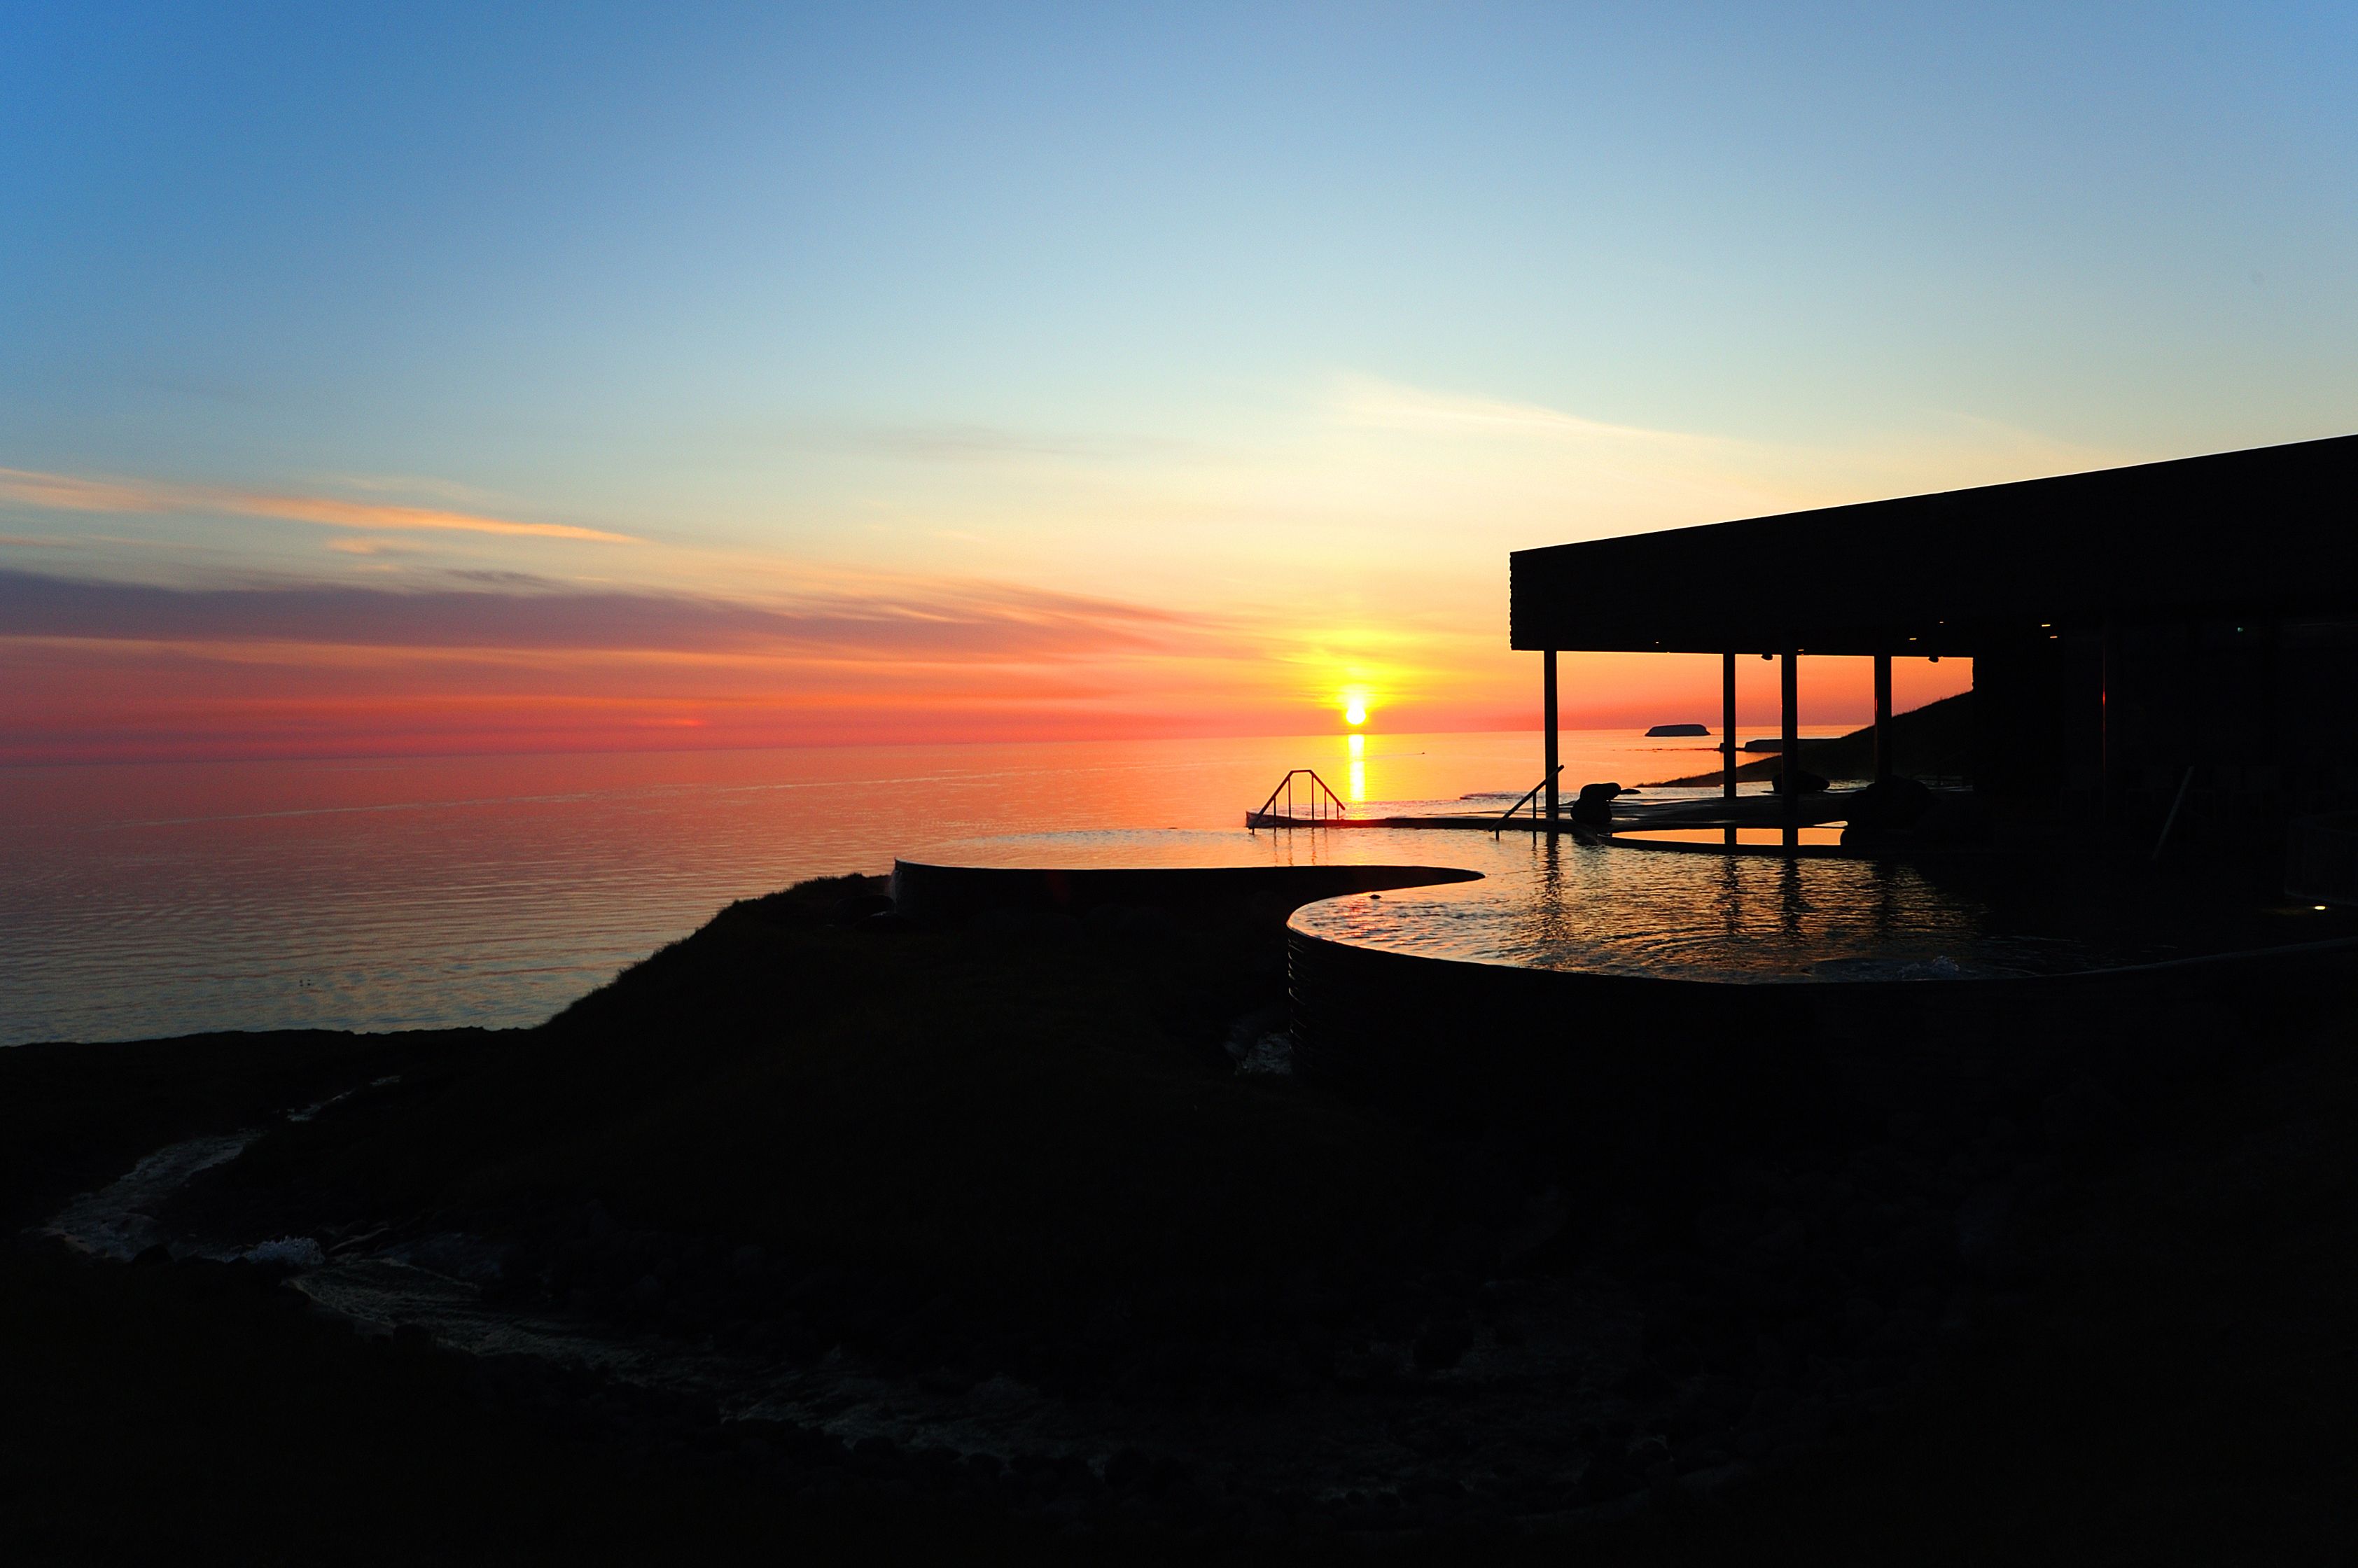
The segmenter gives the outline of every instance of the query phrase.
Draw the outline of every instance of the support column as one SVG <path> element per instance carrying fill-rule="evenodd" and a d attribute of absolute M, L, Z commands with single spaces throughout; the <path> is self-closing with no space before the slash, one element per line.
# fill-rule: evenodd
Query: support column
<path fill-rule="evenodd" d="M 2097 716 L 2100 831 L 2108 839 L 2117 825 L 2118 811 L 2116 801 L 2114 745 L 2110 730 L 2110 685 L 2120 665 L 2117 631 L 2109 619 L 2102 627 Z M 2268 734 L 2278 733 L 2276 724 L 2269 725 Z M 2273 693 L 2273 679 L 2267 685 Z"/>
<path fill-rule="evenodd" d="M 1737 792 L 1738 745 L 1736 732 L 1736 654 L 1723 654 L 1722 685 L 1723 708 L 1723 796 L 1728 815 L 1733 817 Z M 1731 825 L 1724 830 L 1724 843 L 1733 847 L 1738 841 L 1736 829 Z"/>
<path fill-rule="evenodd" d="M 1896 770 L 1892 714 L 1891 655 L 1886 652 L 1874 654 L 1874 777 L 1878 784 L 1892 777 Z"/>
<path fill-rule="evenodd" d="M 1782 719 L 1782 746 L 1780 753 L 1780 780 L 1783 793 L 1784 844 L 1789 849 L 1798 847 L 1801 806 L 1798 781 L 1800 773 L 1798 723 L 1798 650 L 1789 648 L 1782 652 L 1780 676 Z"/>
<path fill-rule="evenodd" d="M 1544 805 L 1548 833 L 1552 836 L 1557 828 L 1559 808 L 1558 658 L 1556 650 L 1550 649 L 1543 652 L 1543 728 Z"/>

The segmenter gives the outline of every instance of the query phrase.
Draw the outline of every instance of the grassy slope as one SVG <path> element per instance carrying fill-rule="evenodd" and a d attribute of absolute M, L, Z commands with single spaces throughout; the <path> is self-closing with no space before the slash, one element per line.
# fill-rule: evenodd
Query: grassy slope
<path fill-rule="evenodd" d="M 387 1074 L 409 1071 L 479 1050 L 494 1038 L 474 1030 L 373 1035 L 300 1031 L 204 1035 L 124 1044 L 32 1045 L 0 1050 L 0 1226 L 14 1229 L 45 1217 L 73 1195 L 104 1185 L 146 1154 L 173 1141 L 264 1123 L 286 1109 L 319 1101 Z"/>
<path fill-rule="evenodd" d="M 2159 1564 L 2349 1563 L 2358 1549 L 2358 1063 L 2345 1022 L 2314 1047 L 2244 1083 L 2211 1087 L 2154 1110 L 2135 1141 L 2060 1211 L 2042 1244 L 2050 1277 L 2015 1319 L 1953 1367 L 1932 1393 L 1723 1514 L 1627 1532 L 1619 1546 L 1636 1562 L 1716 1563 L 1757 1556 L 1767 1541 L 1795 1561 Z"/>
<path fill-rule="evenodd" d="M 2350 1476 L 2358 1473 L 2358 1058 L 2339 1031 L 2261 1076 L 2153 1108 L 2136 1138 L 2061 1207 L 2045 1241 L 2050 1276 L 2033 1301 L 1953 1368 L 1934 1394 L 1714 1512 L 1635 1520 L 1585 1539 L 1576 1555 L 1599 1563 L 2270 1563 L 2348 1562 L 2358 1541 Z M 21 1246 L 1 1250 L 0 1395 L 0 1555 L 25 1562 L 233 1558 L 243 1561 L 590 1561 L 938 1550 L 954 1529 L 961 1555 L 1055 1560 L 1055 1548 L 984 1521 L 936 1519 L 902 1507 L 849 1513 L 782 1503 L 753 1484 L 632 1467 L 470 1399 L 451 1362 L 373 1347 L 218 1271 L 88 1268 Z M 230 1084 L 252 1043 L 225 1038 L 196 1046 Z M 1561 1562 L 1563 1544 L 1537 1543 L 1499 1555 Z M 127 1056 L 85 1087 L 136 1078 Z"/>
<path fill-rule="evenodd" d="M 477 1394 L 464 1357 L 363 1340 L 243 1268 L 92 1266 L 22 1243 L 0 1249 L 0 1560 L 15 1563 L 492 1563 L 779 1560 L 782 1551 L 825 1562 L 860 1555 L 1036 1563 L 1052 1542 L 986 1517 L 908 1506 L 888 1509 L 784 1501 L 758 1485 L 676 1465 L 645 1465 Z"/>
<path fill-rule="evenodd" d="M 849 884 L 814 884 L 737 906 L 532 1033 L 401 1086 L 355 1111 L 276 1134 L 241 1162 L 240 1180 L 257 1191 L 308 1184 L 322 1218 L 455 1208 L 478 1224 L 525 1223 L 594 1193 L 622 1224 L 744 1240 L 885 1273 L 913 1284 L 1043 1303 L 1310 1270 L 1347 1276 L 1422 1243 L 1432 1210 L 1419 1140 L 1393 1123 L 1280 1082 L 1238 1078 L 1218 1044 L 1228 1019 L 1279 997 L 1269 924 L 1211 923 L 1149 940 L 844 928 L 825 921 Z"/>

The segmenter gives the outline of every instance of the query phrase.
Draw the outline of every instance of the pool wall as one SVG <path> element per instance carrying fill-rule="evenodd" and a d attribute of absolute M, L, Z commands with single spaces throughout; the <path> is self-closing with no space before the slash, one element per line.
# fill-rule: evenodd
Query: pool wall
<path fill-rule="evenodd" d="M 1592 1173 L 1649 1182 L 1671 1170 L 1703 1170 L 1808 1139 L 1856 1146 L 1900 1121 L 1975 1129 L 1999 1115 L 2032 1119 L 2060 1141 L 2210 1066 L 2271 1055 L 2281 1042 L 2347 1008 L 2358 991 L 2358 943 L 2343 941 L 2070 975 L 1961 980 L 1742 984 L 1532 969 L 1420 957 L 1337 942 L 1289 929 L 1289 986 L 1296 1065 L 1306 1077 L 1461 1130 L 1508 1127 L 1543 1137 Z"/>
<path fill-rule="evenodd" d="M 1105 868 L 984 867 L 949 865 L 897 860 L 892 875 L 893 908 L 903 916 L 921 919 L 956 918 L 1000 908 L 1056 909 L 1076 913 L 1104 905 L 1183 907 L 1218 903 L 1277 903 L 1287 909 L 1344 894 L 1479 880 L 1479 873 L 1453 868 L 1376 865 Z"/>

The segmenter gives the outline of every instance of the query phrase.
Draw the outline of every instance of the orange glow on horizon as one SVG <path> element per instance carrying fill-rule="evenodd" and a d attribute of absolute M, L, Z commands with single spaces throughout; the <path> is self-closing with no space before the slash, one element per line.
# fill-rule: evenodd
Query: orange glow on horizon
<path fill-rule="evenodd" d="M 1376 632 L 1353 631 L 1347 661 L 1333 631 L 1171 615 L 1160 620 L 1055 601 L 928 600 L 898 619 L 838 609 L 716 629 L 705 609 L 677 626 L 655 615 L 669 600 L 615 600 L 551 617 L 547 599 L 381 597 L 333 599 L 307 619 L 261 593 L 211 608 L 203 597 L 133 600 L 0 637 L 0 763 L 366 755 L 382 756 L 1333 733 L 1337 715 L 1356 741 L 1379 713 L 1388 734 L 1537 730 L 1538 658 L 1500 648 L 1497 636 L 1410 625 L 1388 643 Z M 1564 729 L 1617 729 L 1689 720 L 1719 729 L 1718 659 L 1672 654 L 1563 654 L 1561 666 Z M 1801 674 L 1803 723 L 1865 723 L 1871 706 L 1868 660 L 1805 657 Z M 1908 708 L 1971 686 L 1971 661 L 1899 660 L 1895 674 L 1898 706 Z M 1739 720 L 1747 730 L 1775 723 L 1774 666 L 1739 661 Z M 1332 672 L 1313 686 L 1300 680 L 1305 665 Z M 640 645 L 582 645 L 595 634 Z"/>
<path fill-rule="evenodd" d="M 1336 709 L 1285 691 L 1261 643 L 1172 656 L 1145 648 L 1089 658 L 1033 654 L 980 659 L 849 657 L 780 650 L 719 654 L 617 650 L 399 648 L 0 636 L 0 763 L 301 756 L 483 753 L 1330 733 Z M 1672 720 L 1719 726 L 1716 659 L 1674 656 L 1565 656 L 1562 720 L 1564 729 L 1638 729 Z M 1433 662 L 1420 680 L 1433 695 L 1384 704 L 1386 733 L 1537 730 L 1540 713 L 1536 660 L 1503 654 Z M 1867 660 L 1803 660 L 1803 723 L 1865 723 L 1872 708 Z M 1903 710 L 1971 686 L 1970 661 L 1899 661 L 1895 686 Z M 1739 721 L 1750 732 L 1776 723 L 1775 671 L 1763 665 L 1739 687 Z M 1344 708 L 1347 741 L 1362 742 L 1374 704 L 1365 697 Z"/>

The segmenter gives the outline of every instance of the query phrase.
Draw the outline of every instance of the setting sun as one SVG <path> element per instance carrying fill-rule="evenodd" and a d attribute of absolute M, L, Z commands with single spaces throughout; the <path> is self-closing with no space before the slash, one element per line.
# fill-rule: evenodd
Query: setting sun
<path fill-rule="evenodd" d="M 1347 706 L 1345 716 L 1347 723 L 1356 726 L 1363 724 L 1367 717 L 1367 712 L 1364 703 L 1354 700 Z"/>

